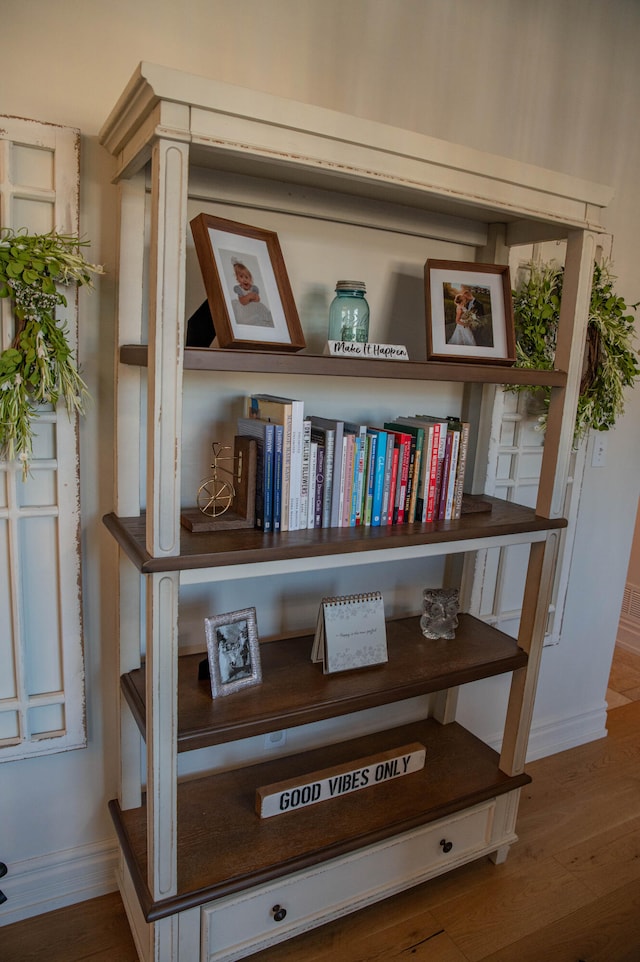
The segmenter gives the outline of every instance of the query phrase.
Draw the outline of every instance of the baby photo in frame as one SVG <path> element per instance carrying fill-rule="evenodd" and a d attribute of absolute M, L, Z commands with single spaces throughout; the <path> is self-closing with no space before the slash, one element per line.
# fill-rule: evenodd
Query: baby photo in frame
<path fill-rule="evenodd" d="M 500 364 L 512 364 L 515 360 L 515 338 L 510 274 L 507 266 L 436 260 L 428 260 L 425 265 L 425 289 L 427 332 L 427 359 Z"/>
<path fill-rule="evenodd" d="M 260 683 L 262 679 L 256 612 L 254 607 L 205 618 L 205 627 L 212 698 L 229 695 Z"/>
<path fill-rule="evenodd" d="M 190 222 L 193 237 L 207 297 L 208 310 L 212 324 L 211 334 L 215 333 L 218 347 L 263 350 L 297 351 L 305 347 L 305 340 L 287 274 L 277 233 L 202 213 Z M 191 347 L 188 326 L 186 347 Z"/>

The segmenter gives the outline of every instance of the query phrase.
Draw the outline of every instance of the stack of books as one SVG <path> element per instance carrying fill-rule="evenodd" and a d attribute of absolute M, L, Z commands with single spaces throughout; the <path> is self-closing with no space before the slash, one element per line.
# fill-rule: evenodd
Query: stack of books
<path fill-rule="evenodd" d="M 306 414 L 302 400 L 256 393 L 247 398 L 246 415 L 238 420 L 237 434 L 256 438 L 258 450 L 258 476 L 256 494 L 256 523 L 265 533 L 313 528 L 375 526 L 456 519 L 460 517 L 470 425 L 453 417 L 441 418 L 425 415 L 396 417 L 380 427 Z"/>

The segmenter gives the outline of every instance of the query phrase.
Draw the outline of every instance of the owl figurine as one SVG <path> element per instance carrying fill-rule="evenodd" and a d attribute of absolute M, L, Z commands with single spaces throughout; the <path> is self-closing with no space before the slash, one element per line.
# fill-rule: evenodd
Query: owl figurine
<path fill-rule="evenodd" d="M 423 589 L 423 614 L 420 619 L 420 625 L 423 635 L 429 639 L 455 639 L 455 630 L 458 625 L 459 595 L 459 588 L 441 588 L 439 589 Z"/>

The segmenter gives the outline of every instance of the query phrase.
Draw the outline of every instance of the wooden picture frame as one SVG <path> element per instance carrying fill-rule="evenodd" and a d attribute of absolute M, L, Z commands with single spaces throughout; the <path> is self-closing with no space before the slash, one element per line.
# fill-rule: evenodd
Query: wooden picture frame
<path fill-rule="evenodd" d="M 515 360 L 515 338 L 510 274 L 507 266 L 429 259 L 425 265 L 425 290 L 427 333 L 427 359 L 478 363 L 513 364 Z"/>
<path fill-rule="evenodd" d="M 305 340 L 286 271 L 277 233 L 202 213 L 190 222 L 197 255 L 204 282 L 208 305 L 219 347 L 254 350 L 297 351 L 305 347 Z"/>
<path fill-rule="evenodd" d="M 205 629 L 211 685 L 212 698 L 229 695 L 260 683 L 262 678 L 256 615 L 256 609 L 253 607 L 205 618 Z"/>

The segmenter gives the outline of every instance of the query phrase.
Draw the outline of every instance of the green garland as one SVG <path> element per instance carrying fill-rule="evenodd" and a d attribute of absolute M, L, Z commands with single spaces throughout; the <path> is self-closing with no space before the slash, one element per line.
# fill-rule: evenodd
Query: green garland
<path fill-rule="evenodd" d="M 579 442 L 590 428 L 601 431 L 610 429 L 624 410 L 623 389 L 633 386 L 640 373 L 637 352 L 633 349 L 634 317 L 627 311 L 636 309 L 638 305 L 628 305 L 613 290 L 613 279 L 608 266 L 595 263 L 594 268 L 588 322 L 584 368 L 577 409 L 574 439 Z M 527 266 L 526 279 L 518 290 L 513 292 L 513 300 L 516 337 L 516 367 L 553 370 L 564 269 L 554 264 L 539 265 L 532 263 Z M 543 388 L 545 403 L 549 402 L 550 388 Z M 522 386 L 508 386 L 507 390 L 528 390 Z M 540 419 L 543 426 L 547 423 L 545 413 Z"/>
<path fill-rule="evenodd" d="M 33 421 L 38 415 L 37 406 L 42 403 L 57 404 L 59 397 L 63 398 L 70 416 L 73 412 L 84 413 L 87 388 L 79 373 L 67 337 L 67 325 L 55 321 L 56 308 L 67 303 L 59 286 L 92 286 L 92 274 L 103 273 L 102 267 L 86 262 L 80 250 L 86 243 L 73 236 L 52 232 L 38 236 L 3 228 L 0 232 L 0 298 L 10 297 L 17 325 L 12 345 L 0 353 L 0 457 L 5 460 L 20 459 L 23 467 L 23 477 L 27 476 L 32 451 Z"/>

